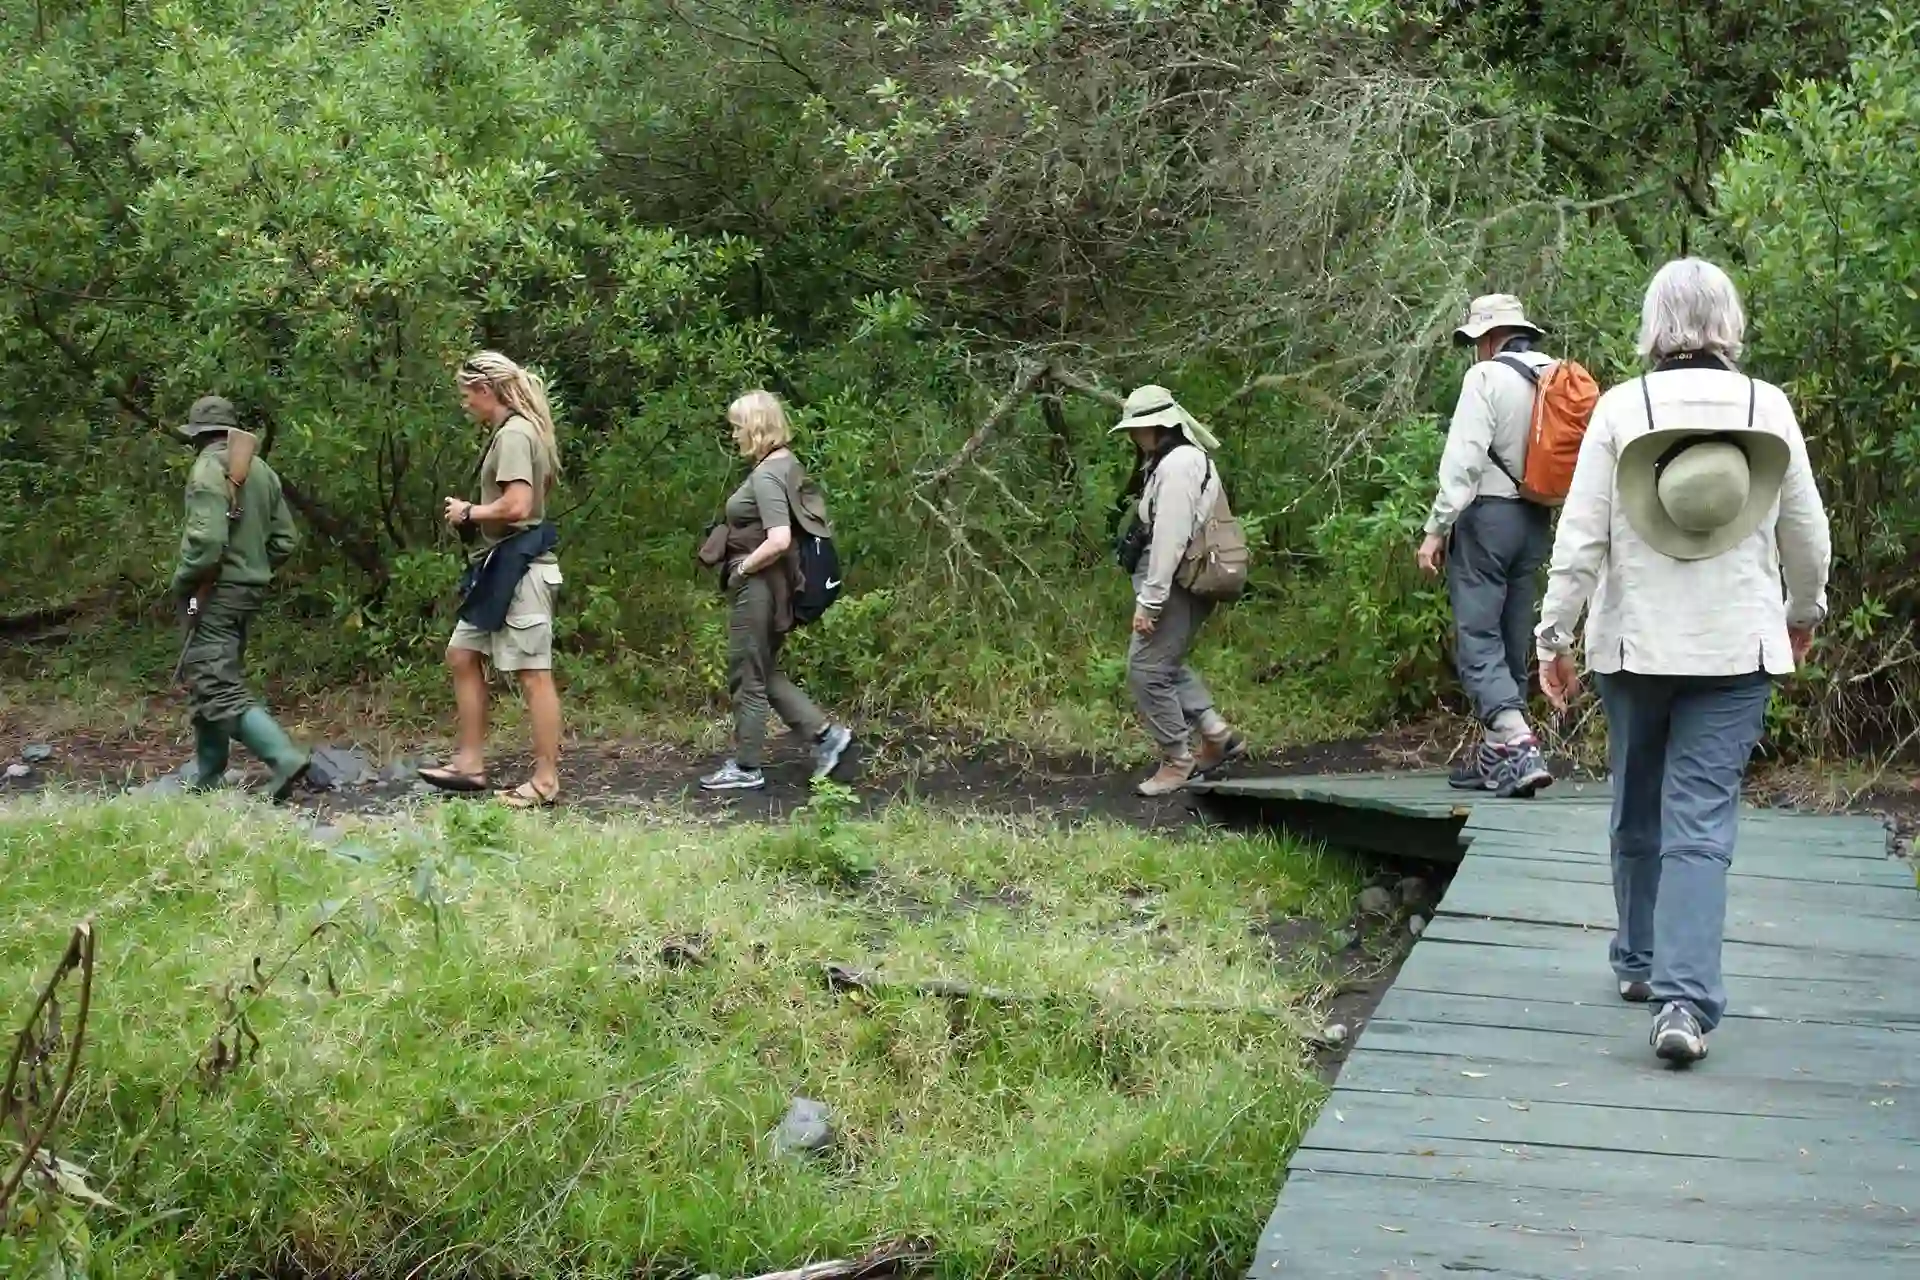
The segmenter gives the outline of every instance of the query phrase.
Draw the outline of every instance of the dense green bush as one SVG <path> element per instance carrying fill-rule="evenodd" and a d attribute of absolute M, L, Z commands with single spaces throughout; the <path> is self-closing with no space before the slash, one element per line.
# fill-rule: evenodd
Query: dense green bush
<path fill-rule="evenodd" d="M 1837 675 L 1882 670 L 1799 699 L 1800 740 L 1847 743 L 1869 715 L 1829 693 L 1873 693 L 1907 668 L 1912 446 L 1911 38 L 1847 1 L 1690 13 L 1677 24 L 1631 1 L 1388 6 L 1365 0 L 1277 8 L 1133 0 L 966 0 L 937 19 L 917 8 L 857 12 L 832 4 L 442 0 L 406 5 L 44 4 L 0 18 L 0 570 L 11 615 L 82 601 L 116 629 L 109 652 L 149 682 L 168 661 L 160 598 L 185 453 L 162 430 L 202 391 L 220 390 L 262 431 L 310 534 L 262 651 L 293 693 L 374 675 L 436 680 L 457 555 L 435 517 L 443 494 L 465 489 L 481 436 L 457 411 L 449 374 L 461 356 L 491 344 L 539 366 L 560 406 L 568 472 L 558 503 L 568 578 L 560 633 L 578 693 L 657 711 L 698 710 L 719 691 L 720 615 L 690 548 L 740 473 L 724 432 L 727 401 L 756 382 L 795 406 L 801 451 L 829 487 L 851 569 L 851 595 L 794 658 L 822 691 L 853 710 L 1107 737 L 1125 722 L 1118 668 L 1127 592 L 1106 554 L 1114 501 L 1131 459 L 1107 433 L 1117 392 L 1150 379 L 1172 386 L 1226 441 L 1221 464 L 1260 547 L 1255 593 L 1217 627 L 1203 661 L 1265 735 L 1356 724 L 1430 708 L 1448 691 L 1443 608 L 1407 567 L 1420 505 L 1461 367 L 1445 334 L 1467 297 L 1493 288 L 1519 291 L 1554 326 L 1553 346 L 1616 379 L 1632 371 L 1632 330 L 1641 288 L 1655 266 L 1685 248 L 1725 257 L 1754 300 L 1757 368 L 1788 383 L 1804 407 L 1830 489 L 1844 563 L 1825 661 Z M 45 677 L 97 667 L 103 650 L 38 652 L 20 674 Z M 1023 368 L 1049 371 L 990 420 Z M 1689 109 L 1648 117 L 1656 86 Z"/>

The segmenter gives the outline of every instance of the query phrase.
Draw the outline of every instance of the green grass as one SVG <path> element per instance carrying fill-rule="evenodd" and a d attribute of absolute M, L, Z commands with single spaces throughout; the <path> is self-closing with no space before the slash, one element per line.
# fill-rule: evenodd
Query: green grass
<path fill-rule="evenodd" d="M 16 803 L 0 820 L 0 1006 L 16 1021 L 80 915 L 95 915 L 101 955 L 87 1061 L 62 1151 L 118 1209 L 32 1208 L 41 1230 L 97 1275 L 635 1276 L 747 1275 L 908 1240 L 926 1243 L 942 1276 L 1235 1276 L 1246 1266 L 1285 1161 L 1322 1096 L 1303 1037 L 1326 978 L 1318 958 L 1275 959 L 1256 930 L 1275 915 L 1343 921 L 1359 885 L 1343 864 L 1268 838 L 1166 839 L 1103 825 L 1067 831 L 898 810 L 873 823 L 846 821 L 831 793 L 795 826 L 719 828 L 667 813 L 610 825 L 453 806 L 358 831 L 324 849 L 284 817 L 241 800 Z M 954 979 L 1017 995 L 1006 1001 L 829 992 L 818 969 L 830 960 L 874 970 L 887 982 Z M 766 1140 L 794 1095 L 825 1101 L 838 1118 L 839 1145 L 825 1158 L 775 1157 Z M 216 1076 L 195 1068 L 220 1030 L 229 989 L 259 1041 L 257 1057 Z M 669 964 L 662 944 L 697 937 L 705 963 Z M 243 992 L 256 958 L 273 983 L 258 997 Z"/>

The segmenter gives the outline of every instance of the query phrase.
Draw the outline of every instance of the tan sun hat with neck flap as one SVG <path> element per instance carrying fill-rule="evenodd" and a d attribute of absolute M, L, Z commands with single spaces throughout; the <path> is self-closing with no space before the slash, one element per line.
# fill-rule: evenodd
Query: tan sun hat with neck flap
<path fill-rule="evenodd" d="M 1220 448 L 1218 439 L 1181 406 L 1170 391 L 1158 385 L 1148 384 L 1135 389 L 1126 397 L 1122 418 L 1108 433 L 1113 434 L 1139 427 L 1173 427 L 1191 443 L 1211 454 Z"/>
<path fill-rule="evenodd" d="M 1750 378 L 1747 422 L 1742 428 L 1713 430 L 1656 426 L 1646 376 L 1640 381 L 1650 430 L 1623 445 L 1615 471 L 1622 511 L 1631 527 L 1651 548 L 1671 558 L 1686 561 L 1709 559 L 1733 549 L 1758 529 L 1778 499 L 1792 458 L 1787 440 L 1754 424 L 1757 388 Z"/>
<path fill-rule="evenodd" d="M 1467 346 L 1496 329 L 1514 329 L 1529 333 L 1537 337 L 1543 335 L 1546 330 L 1527 319 L 1520 298 L 1510 294 L 1491 294 L 1474 299 L 1470 305 L 1466 319 L 1454 332 L 1455 343 Z"/>

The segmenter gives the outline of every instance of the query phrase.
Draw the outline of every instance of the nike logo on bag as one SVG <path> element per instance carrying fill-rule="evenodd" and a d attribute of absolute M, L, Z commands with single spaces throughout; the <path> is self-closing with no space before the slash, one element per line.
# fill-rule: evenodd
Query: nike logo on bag
<path fill-rule="evenodd" d="M 841 580 L 833 579 L 827 579 L 823 584 L 825 589 L 830 590 L 837 589 L 841 584 Z"/>

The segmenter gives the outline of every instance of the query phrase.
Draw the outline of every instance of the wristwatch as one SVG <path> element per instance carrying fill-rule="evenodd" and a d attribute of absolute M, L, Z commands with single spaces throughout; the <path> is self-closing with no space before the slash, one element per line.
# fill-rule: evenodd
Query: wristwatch
<path fill-rule="evenodd" d="M 462 526 L 472 525 L 473 519 L 474 504 L 470 501 L 465 504 L 460 522 Z"/>

